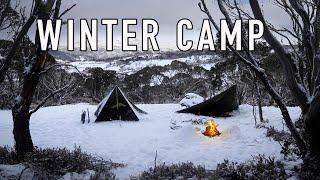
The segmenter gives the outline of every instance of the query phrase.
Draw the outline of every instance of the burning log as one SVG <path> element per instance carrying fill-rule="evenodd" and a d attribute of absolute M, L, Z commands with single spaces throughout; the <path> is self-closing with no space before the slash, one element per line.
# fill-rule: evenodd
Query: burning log
<path fill-rule="evenodd" d="M 207 126 L 205 132 L 203 132 L 203 135 L 210 137 L 219 136 L 221 133 L 218 131 L 217 126 L 218 126 L 213 119 L 211 121 L 210 119 L 207 123 Z"/>

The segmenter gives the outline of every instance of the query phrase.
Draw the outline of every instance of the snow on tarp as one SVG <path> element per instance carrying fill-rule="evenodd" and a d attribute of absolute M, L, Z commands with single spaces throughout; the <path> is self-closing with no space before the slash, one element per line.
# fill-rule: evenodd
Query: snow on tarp
<path fill-rule="evenodd" d="M 190 107 L 203 102 L 204 100 L 204 98 L 197 94 L 193 93 L 187 93 L 183 99 L 179 102 L 179 104 L 186 107 Z"/>

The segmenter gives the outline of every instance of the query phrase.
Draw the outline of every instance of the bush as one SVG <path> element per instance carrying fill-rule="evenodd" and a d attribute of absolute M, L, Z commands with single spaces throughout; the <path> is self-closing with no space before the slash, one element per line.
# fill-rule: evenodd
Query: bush
<path fill-rule="evenodd" d="M 192 163 L 190 162 L 186 162 L 188 163 L 182 163 L 170 165 L 169 166 L 164 164 L 155 167 L 143 172 L 140 176 L 135 177 L 131 177 L 132 180 L 143 179 L 151 179 L 155 180 L 162 179 L 186 179 L 194 177 L 198 179 L 204 178 L 208 176 L 208 171 L 202 166 L 196 166 Z"/>
<path fill-rule="evenodd" d="M 80 147 L 76 147 L 75 149 L 71 151 L 64 148 L 61 149 L 57 148 L 52 148 L 43 149 L 37 148 L 32 152 L 27 154 L 22 160 L 18 158 L 15 152 L 11 148 L 5 147 L 0 147 L 0 164 L 17 164 L 22 163 L 33 169 L 37 172 L 42 172 L 40 173 L 45 174 L 49 177 L 55 179 L 64 175 L 69 172 L 73 172 L 80 173 L 86 170 L 91 170 L 95 171 L 94 179 L 114 179 L 115 175 L 111 171 L 111 169 L 124 166 L 121 164 L 115 163 L 110 161 L 106 161 L 102 159 L 93 156 L 82 151 Z"/>
<path fill-rule="evenodd" d="M 245 163 L 241 164 L 239 164 L 225 160 L 225 162 L 218 164 L 216 170 L 213 171 L 213 175 L 212 178 L 217 178 L 217 179 L 221 178 L 226 179 L 285 179 L 289 178 L 285 171 L 283 163 L 279 161 L 275 161 L 275 159 L 271 157 L 266 157 L 262 155 L 260 155 L 255 157 L 251 160 Z"/>
<path fill-rule="evenodd" d="M 298 173 L 299 173 L 299 177 L 300 179 L 304 179 L 308 180 L 310 179 L 319 180 L 320 178 L 320 160 L 316 158 L 308 157 L 306 157 L 303 162 L 300 169 L 297 169 Z"/>
<path fill-rule="evenodd" d="M 169 166 L 164 164 L 155 168 L 151 168 L 140 175 L 136 177 L 130 177 L 134 180 L 139 179 L 151 179 L 155 180 L 162 179 L 186 179 L 190 178 L 201 179 L 225 179 L 229 180 L 236 179 L 284 179 L 289 178 L 285 171 L 283 163 L 279 161 L 274 161 L 276 159 L 260 155 L 245 163 L 240 164 L 226 160 L 222 163 L 217 165 L 217 168 L 214 170 L 207 170 L 202 166 L 197 166 L 190 162 L 186 163 L 182 163 L 170 165 Z"/>
<path fill-rule="evenodd" d="M 18 158 L 13 148 L 7 147 L 9 146 L 1 147 L 0 145 L 0 164 L 14 164 L 19 163 L 18 160 Z"/>
<path fill-rule="evenodd" d="M 290 133 L 282 130 L 281 132 L 273 127 L 266 127 L 267 131 L 267 132 L 266 136 L 271 138 L 276 141 L 279 142 L 282 148 L 281 153 L 287 158 L 293 157 L 293 155 L 301 156 L 301 154 L 297 146 L 296 145 L 294 140 Z"/>

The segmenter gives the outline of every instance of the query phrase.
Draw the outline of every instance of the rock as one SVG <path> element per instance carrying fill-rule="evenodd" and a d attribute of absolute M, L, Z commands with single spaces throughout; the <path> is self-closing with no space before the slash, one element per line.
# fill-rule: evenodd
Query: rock
<path fill-rule="evenodd" d="M 22 164 L 8 165 L 0 164 L 0 179 L 16 180 L 19 179 L 33 179 L 35 175 L 35 173 L 29 168 Z"/>

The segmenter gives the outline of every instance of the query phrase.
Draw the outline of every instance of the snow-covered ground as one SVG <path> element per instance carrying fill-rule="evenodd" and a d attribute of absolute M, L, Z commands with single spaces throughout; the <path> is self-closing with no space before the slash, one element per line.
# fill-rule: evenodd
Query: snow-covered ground
<path fill-rule="evenodd" d="M 136 175 L 146 169 L 153 166 L 156 152 L 158 164 L 166 162 L 166 164 L 190 161 L 196 164 L 200 164 L 204 165 L 208 168 L 214 168 L 217 163 L 221 162 L 225 159 L 241 162 L 251 159 L 252 155 L 264 154 L 268 156 L 274 156 L 279 159 L 283 158 L 280 152 L 281 148 L 278 142 L 276 142 L 265 136 L 266 130 L 255 128 L 254 121 L 252 115 L 252 107 L 248 105 L 242 105 L 239 110 L 234 112 L 232 117 L 224 118 L 214 118 L 222 135 L 214 138 L 210 138 L 203 136 L 201 132 L 205 129 L 205 125 L 193 125 L 190 120 L 197 120 L 202 119 L 205 121 L 209 118 L 187 114 L 182 114 L 174 113 L 182 107 L 177 104 L 171 104 L 137 105 L 142 109 L 149 113 L 146 115 L 140 115 L 141 120 L 137 122 L 114 121 L 110 122 L 93 123 L 94 116 L 91 117 L 91 123 L 87 124 L 80 124 L 81 111 L 88 108 L 91 114 L 96 110 L 96 106 L 87 104 L 75 104 L 73 105 L 67 105 L 43 108 L 33 115 L 31 119 L 31 132 L 34 143 L 39 147 L 65 147 L 73 149 L 75 145 L 81 146 L 83 150 L 112 161 L 128 164 L 125 168 L 119 168 L 114 171 L 119 179 L 123 179 L 129 177 L 129 175 Z M 0 145 L 5 145 L 14 146 L 12 131 L 11 111 L 0 111 Z M 279 109 L 272 107 L 264 107 L 264 117 L 269 120 L 269 124 L 281 129 L 284 127 Z M 288 108 L 294 120 L 298 118 L 300 113 L 299 108 Z"/>

